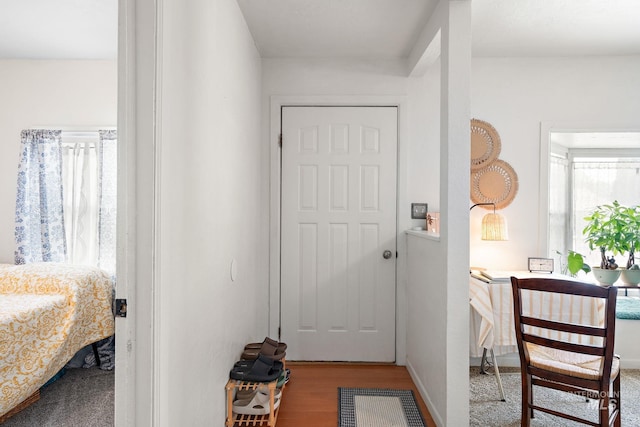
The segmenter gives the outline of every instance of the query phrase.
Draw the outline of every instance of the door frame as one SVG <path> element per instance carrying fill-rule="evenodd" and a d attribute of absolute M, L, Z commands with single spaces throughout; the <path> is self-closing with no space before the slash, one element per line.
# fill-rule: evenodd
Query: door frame
<path fill-rule="evenodd" d="M 127 299 L 128 309 L 126 318 L 117 317 L 115 329 L 116 351 L 114 426 L 119 427 L 150 427 L 159 423 L 159 375 L 158 365 L 160 329 L 158 314 L 160 285 L 158 280 L 156 256 L 159 252 L 156 226 L 158 218 L 158 160 L 160 137 L 159 117 L 161 102 L 157 90 L 160 77 L 159 55 L 162 33 L 159 4 L 153 0 L 118 0 L 118 55 L 117 59 L 118 89 L 117 113 L 118 149 L 117 266 L 116 297 Z"/>
<path fill-rule="evenodd" d="M 395 335 L 396 365 L 406 365 L 406 341 L 408 306 L 406 291 L 407 280 L 406 257 L 407 252 L 406 235 L 403 231 L 410 228 L 410 205 L 407 194 L 408 130 L 408 104 L 407 97 L 402 95 L 376 96 L 363 95 L 351 96 L 270 96 L 269 142 L 270 146 L 270 216 L 269 223 L 270 227 L 269 294 L 269 336 L 277 338 L 280 326 L 280 236 L 281 232 L 280 227 L 281 209 L 280 205 L 281 187 L 280 177 L 281 171 L 281 148 L 279 144 L 282 115 L 282 107 L 295 106 L 341 106 L 364 107 L 389 106 L 398 108 L 397 180 L 396 227 L 396 245 L 398 253 L 396 265 L 396 326 Z"/>

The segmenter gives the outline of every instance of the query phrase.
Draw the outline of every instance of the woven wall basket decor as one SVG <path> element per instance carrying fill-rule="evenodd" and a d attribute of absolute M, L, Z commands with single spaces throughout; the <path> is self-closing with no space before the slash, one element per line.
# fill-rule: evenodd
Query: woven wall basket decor
<path fill-rule="evenodd" d="M 513 200 L 518 190 L 518 181 L 517 176 L 513 168 L 506 162 L 502 160 L 497 160 L 480 170 L 472 171 L 470 180 L 471 194 L 471 199 L 474 203 L 495 203 L 497 209 L 502 209 L 509 205 Z M 479 206 L 489 210 L 493 210 L 493 206 Z"/>
<path fill-rule="evenodd" d="M 471 119 L 471 171 L 478 170 L 488 165 L 497 159 L 501 150 L 501 142 L 499 134 L 493 126 L 487 122 L 476 119 Z"/>

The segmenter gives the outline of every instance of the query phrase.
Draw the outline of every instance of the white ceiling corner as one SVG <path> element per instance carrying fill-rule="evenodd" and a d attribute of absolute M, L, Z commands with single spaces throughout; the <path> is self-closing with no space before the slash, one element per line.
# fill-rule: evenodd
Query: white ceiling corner
<path fill-rule="evenodd" d="M 263 57 L 407 58 L 438 0 L 236 0 Z M 640 55 L 640 0 L 472 0 L 472 47 L 474 56 L 510 57 L 620 55 Z M 115 59 L 117 55 L 117 0 L 0 0 L 0 59 Z"/>
<path fill-rule="evenodd" d="M 438 0 L 271 0 L 267 1 L 247 0 L 237 0 L 249 28 L 263 57 L 310 57 L 319 58 L 326 57 L 349 58 L 388 58 L 407 57 L 423 27 L 436 5 Z"/>
<path fill-rule="evenodd" d="M 640 0 L 555 0 L 551 1 L 533 0 L 472 0 L 473 19 L 473 56 L 530 57 L 635 55 L 640 54 Z"/>

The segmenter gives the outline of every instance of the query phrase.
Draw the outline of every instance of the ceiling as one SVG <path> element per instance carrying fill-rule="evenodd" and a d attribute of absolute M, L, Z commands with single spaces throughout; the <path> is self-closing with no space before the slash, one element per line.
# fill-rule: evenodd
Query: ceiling
<path fill-rule="evenodd" d="M 251 0 L 237 0 L 244 15 L 262 57 L 365 57 L 369 58 L 388 57 L 407 57 L 419 35 L 424 24 L 437 4 L 437 0 L 271 0 L 267 1 Z"/>
<path fill-rule="evenodd" d="M 426 21 L 437 4 L 437 0 L 237 0 L 262 57 L 281 57 L 402 58 L 407 57 Z M 640 55 L 640 0 L 472 0 L 473 56 L 563 56 L 586 55 Z M 0 0 L 0 59 L 114 59 L 117 52 L 117 0 Z"/>
<path fill-rule="evenodd" d="M 434 0 L 237 0 L 263 57 L 407 57 L 417 37 L 438 1 Z M 474 56 L 561 56 L 584 55 L 617 55 L 640 54 L 640 0 L 472 0 L 472 50 Z"/>
<path fill-rule="evenodd" d="M 0 0 L 0 59 L 115 59 L 117 55 L 117 8 L 118 0 Z"/>

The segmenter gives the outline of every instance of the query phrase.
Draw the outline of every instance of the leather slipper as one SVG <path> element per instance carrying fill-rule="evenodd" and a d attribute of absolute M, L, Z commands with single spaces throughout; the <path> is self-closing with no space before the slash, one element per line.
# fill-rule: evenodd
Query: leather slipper
<path fill-rule="evenodd" d="M 287 348 L 287 344 L 285 343 L 276 341 L 266 336 L 263 342 L 255 343 L 250 343 L 246 345 L 244 349 L 247 350 L 256 349 L 260 349 L 264 343 L 266 343 L 274 347 L 277 347 L 280 352 L 284 352 Z"/>
<path fill-rule="evenodd" d="M 281 375 L 283 367 L 282 362 L 272 360 L 260 354 L 253 363 L 243 364 L 236 366 L 231 370 L 229 375 L 231 379 L 243 381 L 262 382 L 270 382 L 276 380 Z"/>
<path fill-rule="evenodd" d="M 276 360 L 281 360 L 286 354 L 286 345 L 280 346 L 276 341 L 274 346 L 274 340 L 266 340 L 261 344 L 260 348 L 245 348 L 241 356 L 241 359 L 246 360 L 252 360 L 256 359 L 259 355 L 263 355 L 271 359 Z"/>

